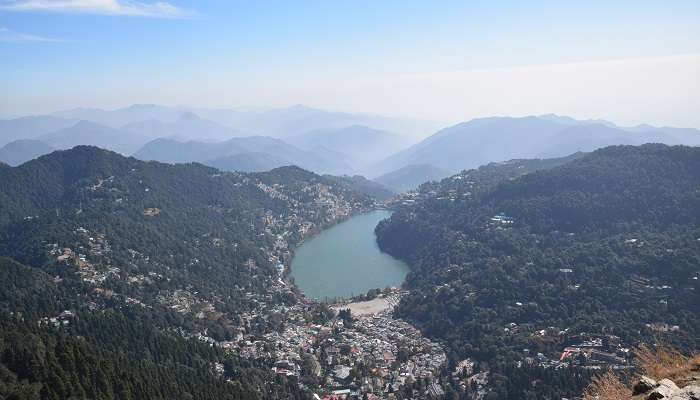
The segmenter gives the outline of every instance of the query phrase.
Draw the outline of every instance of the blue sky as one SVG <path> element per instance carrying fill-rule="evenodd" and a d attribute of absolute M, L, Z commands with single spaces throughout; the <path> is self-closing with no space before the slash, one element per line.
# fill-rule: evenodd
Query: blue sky
<path fill-rule="evenodd" d="M 543 111 L 565 113 L 580 117 L 606 117 L 625 123 L 646 122 L 700 127 L 700 118 L 691 114 L 699 108 L 700 1 L 686 1 L 544 1 L 228 1 L 164 2 L 101 0 L 0 0 L 0 115 L 30 114 L 78 106 L 117 107 L 134 103 L 154 103 L 220 107 L 251 105 L 281 106 L 302 103 L 318 107 L 455 121 L 477 116 L 500 114 L 519 115 Z M 641 101 L 638 97 L 657 97 Z"/>

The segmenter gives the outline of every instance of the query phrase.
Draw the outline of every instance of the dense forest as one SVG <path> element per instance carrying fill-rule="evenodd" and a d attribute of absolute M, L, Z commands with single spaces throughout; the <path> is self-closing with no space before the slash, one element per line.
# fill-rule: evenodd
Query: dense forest
<path fill-rule="evenodd" d="M 57 284 L 53 278 L 45 273 L 4 258 L 0 260 L 0 373 L 0 399 L 60 399 L 75 398 L 108 399 L 177 398 L 206 399 L 290 398 L 303 396 L 293 383 L 275 377 L 263 370 L 264 366 L 241 360 L 195 340 L 187 340 L 161 331 L 153 313 L 135 309 L 109 309 L 96 312 L 82 301 L 79 289 Z M 41 315 L 57 315 L 57 322 L 41 319 Z"/>
<path fill-rule="evenodd" d="M 234 340 L 238 331 L 262 332 L 274 325 L 260 310 L 276 304 L 295 303 L 295 292 L 275 286 L 277 274 L 276 263 L 286 262 L 291 250 L 302 237 L 372 205 L 372 200 L 343 184 L 291 166 L 255 174 L 224 173 L 198 164 L 174 165 L 144 162 L 92 147 L 79 146 L 71 150 L 55 152 L 14 168 L 0 166 L 0 256 L 5 256 L 0 263 L 0 398 L 35 399 L 93 398 L 98 399 L 195 398 L 293 398 L 306 396 L 292 379 L 273 375 L 264 357 L 252 362 L 210 345 L 211 341 Z"/>
<path fill-rule="evenodd" d="M 322 228 L 375 206 L 369 194 L 376 189 L 355 178 L 322 177 L 293 166 L 262 173 L 226 173 L 198 164 L 172 165 L 140 161 L 95 148 L 83 146 L 52 153 L 18 167 L 0 167 L 0 398 L 21 399 L 309 398 L 295 378 L 272 373 L 270 351 L 249 359 L 212 343 L 236 343 L 242 332 L 258 336 L 284 326 L 279 310 L 300 300 L 294 289 L 278 282 L 279 264 L 286 264 L 299 241 Z M 393 217 L 376 227 L 380 248 L 410 263 L 406 294 L 394 312 L 444 344 L 449 360 L 441 380 L 450 398 L 471 396 L 479 385 L 449 387 L 447 377 L 465 357 L 475 361 L 474 372 L 488 371 L 488 399 L 555 399 L 578 396 L 595 372 L 582 360 L 556 363 L 564 348 L 585 338 L 604 337 L 603 348 L 625 349 L 658 338 L 686 352 L 700 347 L 700 152 L 696 148 L 649 145 L 637 147 L 621 146 L 550 160 L 518 160 L 492 164 L 421 186 L 417 192 L 397 197 Z"/>
<path fill-rule="evenodd" d="M 578 395 L 588 379 L 588 369 L 548 368 L 541 366 L 517 367 L 539 352 L 542 359 L 557 360 L 564 347 L 587 335 L 606 335 L 631 348 L 643 341 L 663 340 L 688 353 L 700 347 L 700 149 L 680 146 L 647 145 L 610 147 L 549 165 L 519 161 L 462 172 L 439 183 L 426 184 L 376 229 L 381 249 L 407 261 L 412 267 L 405 284 L 411 293 L 403 298 L 395 314 L 414 322 L 423 332 L 445 343 L 452 363 L 469 356 L 490 372 L 492 383 L 489 398 L 511 399 L 568 397 Z"/>

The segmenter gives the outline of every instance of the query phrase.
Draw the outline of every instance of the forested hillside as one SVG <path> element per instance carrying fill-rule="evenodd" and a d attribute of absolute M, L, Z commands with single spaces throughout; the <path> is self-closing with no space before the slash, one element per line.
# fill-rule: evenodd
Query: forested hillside
<path fill-rule="evenodd" d="M 422 183 L 441 180 L 452 173 L 448 171 L 428 164 L 420 164 L 418 165 L 409 165 L 374 178 L 376 182 L 391 188 L 397 192 L 404 192 L 415 189 Z"/>
<path fill-rule="evenodd" d="M 99 312 L 91 302 L 83 303 L 84 294 L 79 287 L 67 287 L 45 273 L 4 258 L 0 262 L 0 299 L 2 306 L 0 313 L 0 397 L 10 399 L 64 399 L 71 398 L 114 399 L 178 398 L 203 399 L 295 398 L 304 396 L 291 382 L 277 379 L 265 370 L 265 364 L 245 361 L 194 339 L 187 340 L 161 330 L 165 314 L 159 317 L 156 312 L 135 307 L 125 309 L 108 305 Z"/>
<path fill-rule="evenodd" d="M 71 150 L 55 152 L 16 168 L 0 167 L 0 256 L 7 256 L 0 263 L 0 322 L 0 397 L 57 399 L 72 398 L 246 398 L 287 398 L 304 396 L 294 380 L 270 374 L 264 353 L 250 362 L 235 355 L 241 333 L 260 333 L 279 328 L 281 321 L 274 318 L 276 308 L 296 302 L 297 294 L 278 280 L 277 264 L 287 262 L 294 244 L 310 233 L 373 205 L 370 199 L 351 190 L 348 186 L 291 166 L 259 174 L 224 173 L 198 164 L 172 165 L 140 161 L 93 147 L 77 147 Z"/>
<path fill-rule="evenodd" d="M 375 199 L 382 201 L 392 198 L 396 193 L 389 188 L 372 180 L 370 180 L 360 175 L 349 176 L 347 175 L 338 176 L 328 175 L 324 175 L 325 178 L 349 185 L 353 189 L 358 192 L 370 196 Z"/>
<path fill-rule="evenodd" d="M 452 363 L 468 357 L 477 362 L 482 371 L 488 371 L 490 397 L 507 399 L 568 397 L 579 395 L 591 366 L 600 365 L 585 356 L 567 358 L 573 344 L 601 339 L 596 355 L 623 367 L 629 363 L 629 348 L 656 337 L 686 352 L 700 348 L 700 149 L 680 146 L 647 145 L 607 147 L 561 165 L 516 177 L 511 173 L 497 174 L 498 168 L 467 171 L 432 185 L 426 185 L 376 230 L 381 248 L 409 262 L 412 268 L 405 284 L 412 292 L 402 299 L 396 314 L 415 322 L 426 334 L 441 339 L 448 346 Z"/>

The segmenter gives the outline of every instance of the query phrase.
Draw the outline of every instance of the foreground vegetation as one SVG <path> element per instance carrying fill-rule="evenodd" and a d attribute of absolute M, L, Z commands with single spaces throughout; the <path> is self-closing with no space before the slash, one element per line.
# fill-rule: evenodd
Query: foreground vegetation
<path fill-rule="evenodd" d="M 587 387 L 584 396 L 584 400 L 621 400 L 632 399 L 635 394 L 642 395 L 634 392 L 641 391 L 639 387 L 633 387 L 632 383 L 646 380 L 650 377 L 654 381 L 660 381 L 664 379 L 669 379 L 676 382 L 682 387 L 696 382 L 700 374 L 700 354 L 689 357 L 666 345 L 657 345 L 652 348 L 646 345 L 641 345 L 635 352 L 639 375 L 630 381 L 629 377 L 621 377 L 613 371 L 609 371 L 599 376 L 594 377 L 591 384 Z"/>

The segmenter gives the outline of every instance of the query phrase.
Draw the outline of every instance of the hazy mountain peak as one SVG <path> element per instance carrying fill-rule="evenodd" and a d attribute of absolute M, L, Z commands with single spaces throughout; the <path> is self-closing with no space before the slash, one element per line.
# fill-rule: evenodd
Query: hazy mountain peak
<path fill-rule="evenodd" d="M 155 104 L 142 104 L 136 103 L 138 104 L 133 104 L 129 106 L 124 108 L 126 110 L 146 110 L 161 107 Z"/>
<path fill-rule="evenodd" d="M 73 125 L 75 121 L 54 116 L 44 115 L 38 116 L 29 116 L 6 120 L 0 120 L 0 146 L 4 145 L 15 140 L 22 139 L 34 139 L 42 135 Z"/>
<path fill-rule="evenodd" d="M 234 171 L 263 171 L 286 165 L 296 165 L 315 172 L 330 173 L 339 173 L 352 169 L 345 163 L 343 158 L 321 152 L 311 152 L 302 150 L 279 139 L 265 136 L 250 136 L 246 137 L 237 137 L 218 142 L 191 141 L 187 142 L 179 141 L 172 138 L 162 138 L 151 141 L 134 154 L 134 157 L 144 160 L 153 160 L 171 163 L 177 163 L 198 162 L 224 170 Z"/>
<path fill-rule="evenodd" d="M 573 118 L 569 116 L 564 116 L 556 114 L 551 113 L 538 116 L 535 118 L 539 118 L 563 124 L 568 125 L 574 125 L 601 124 L 610 127 L 616 127 L 616 125 L 609 121 L 601 119 L 592 119 L 580 120 Z"/>
<path fill-rule="evenodd" d="M 71 126 L 40 136 L 39 139 L 59 149 L 65 149 L 80 145 L 88 145 L 95 146 L 119 152 L 126 155 L 130 154 L 141 146 L 151 138 L 149 136 L 109 127 L 92 121 L 81 120 Z"/>
<path fill-rule="evenodd" d="M 53 113 L 56 114 L 76 113 L 79 112 L 107 112 L 104 110 L 99 108 L 91 107 L 76 107 L 71 109 L 61 110 Z"/>
<path fill-rule="evenodd" d="M 72 128 L 87 129 L 107 130 L 111 129 L 110 128 L 88 120 L 80 120 L 74 124 Z"/>
<path fill-rule="evenodd" d="M 186 111 L 181 113 L 178 119 L 179 121 L 183 121 L 200 120 L 201 118 L 200 116 L 193 112 L 189 111 Z"/>

